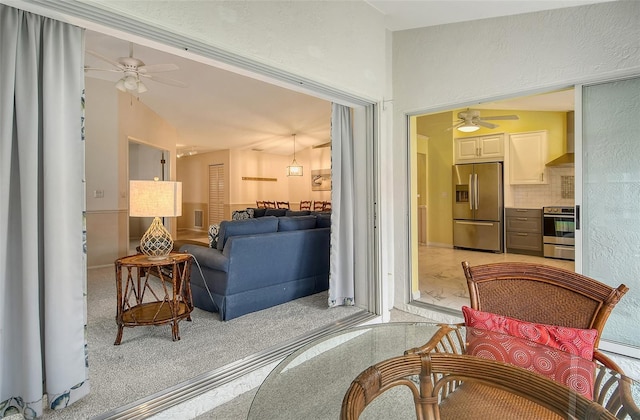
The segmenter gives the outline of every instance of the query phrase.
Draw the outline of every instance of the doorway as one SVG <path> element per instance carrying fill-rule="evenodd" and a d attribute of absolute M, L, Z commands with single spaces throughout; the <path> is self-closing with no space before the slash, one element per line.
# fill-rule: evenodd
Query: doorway
<path fill-rule="evenodd" d="M 566 114 L 574 109 L 574 93 L 573 88 L 529 97 L 521 97 L 474 105 L 474 109 L 497 126 L 493 128 L 483 127 L 472 133 L 459 132 L 455 126 L 459 123 L 458 114 L 468 110 L 463 108 L 418 115 L 410 118 L 411 130 L 415 139 L 411 144 L 413 166 L 410 195 L 420 197 L 426 189 L 424 206 L 430 210 L 426 214 L 427 224 L 426 241 L 422 240 L 421 221 L 424 211 L 419 204 L 413 208 L 416 231 L 412 233 L 412 274 L 417 277 L 411 281 L 413 302 L 450 314 L 459 315 L 461 306 L 469 304 L 468 290 L 461 266 L 462 261 L 467 260 L 473 265 L 503 261 L 531 261 L 575 270 L 573 261 L 546 258 L 523 254 L 486 252 L 469 249 L 457 249 L 453 247 L 452 199 L 452 175 L 451 168 L 456 162 L 454 146 L 457 138 L 468 140 L 499 137 L 503 139 L 502 153 L 495 160 L 508 165 L 510 134 L 546 130 L 548 134 L 547 162 L 565 152 Z M 508 171 L 504 172 L 504 207 L 541 208 L 550 205 L 574 205 L 575 198 L 562 198 L 560 184 L 562 180 L 574 176 L 574 167 L 545 167 L 545 183 L 524 185 L 510 182 Z M 426 175 L 422 174 L 420 160 L 426 155 Z M 505 115 L 517 115 L 518 119 L 490 120 Z M 426 188 L 420 185 L 426 178 Z"/>

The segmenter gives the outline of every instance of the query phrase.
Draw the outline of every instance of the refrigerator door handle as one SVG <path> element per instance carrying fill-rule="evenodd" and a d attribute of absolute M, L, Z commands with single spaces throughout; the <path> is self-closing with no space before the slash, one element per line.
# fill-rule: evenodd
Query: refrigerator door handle
<path fill-rule="evenodd" d="M 463 225 L 483 226 L 494 226 L 495 223 L 491 222 L 481 222 L 463 221 L 455 221 L 456 224 Z"/>
<path fill-rule="evenodd" d="M 474 175 L 474 205 L 476 210 L 478 210 L 479 206 L 479 193 L 478 180 L 478 176 L 476 172 Z"/>
<path fill-rule="evenodd" d="M 470 195 L 469 200 L 469 204 L 470 210 L 473 210 L 474 201 L 474 197 L 473 178 L 473 174 L 469 174 L 469 191 Z"/>

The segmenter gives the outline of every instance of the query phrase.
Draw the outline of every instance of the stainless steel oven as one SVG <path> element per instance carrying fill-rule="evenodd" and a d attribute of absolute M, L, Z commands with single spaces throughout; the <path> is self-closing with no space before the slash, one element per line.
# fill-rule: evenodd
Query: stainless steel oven
<path fill-rule="evenodd" d="M 543 251 L 545 257 L 571 260 L 575 260 L 575 214 L 574 207 L 553 206 L 543 207 Z"/>

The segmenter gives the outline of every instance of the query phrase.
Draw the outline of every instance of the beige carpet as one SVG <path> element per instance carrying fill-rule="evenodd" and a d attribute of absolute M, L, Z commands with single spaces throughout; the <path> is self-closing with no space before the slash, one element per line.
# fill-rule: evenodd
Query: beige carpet
<path fill-rule="evenodd" d="M 354 307 L 327 308 L 327 292 L 310 296 L 224 322 L 220 321 L 217 313 L 211 313 L 196 309 L 192 314 L 193 322 L 181 321 L 179 325 L 181 341 L 172 342 L 170 325 L 125 328 L 121 345 L 114 346 L 117 329 L 115 321 L 116 305 L 115 270 L 111 267 L 88 270 L 88 329 L 89 369 L 91 392 L 89 396 L 64 410 L 46 413 L 47 419 L 86 419 L 120 407 L 187 380 L 283 342 L 361 311 Z"/>

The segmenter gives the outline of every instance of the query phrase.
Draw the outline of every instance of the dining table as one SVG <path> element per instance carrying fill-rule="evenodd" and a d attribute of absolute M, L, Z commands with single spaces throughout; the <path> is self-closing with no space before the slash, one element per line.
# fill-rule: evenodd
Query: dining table
<path fill-rule="evenodd" d="M 359 374 L 372 365 L 421 347 L 445 328 L 467 338 L 475 330 L 461 325 L 446 326 L 442 324 L 423 322 L 399 322 L 374 324 L 354 327 L 320 337 L 287 356 L 273 369 L 260 386 L 253 399 L 248 415 L 248 420 L 267 419 L 339 419 L 343 399 L 352 382 Z M 360 419 L 407 419 L 416 418 L 413 396 L 398 386 L 384 393 L 370 403 L 362 414 Z M 602 394 L 608 400 L 616 399 L 617 393 L 624 393 L 623 399 L 633 413 L 639 413 L 640 399 L 640 382 L 600 365 L 596 365 L 596 386 L 605 387 Z M 559 351 L 536 343 L 526 343 L 539 354 Z M 633 414 L 621 418 L 637 419 Z M 464 348 L 453 351 L 466 352 Z"/>

